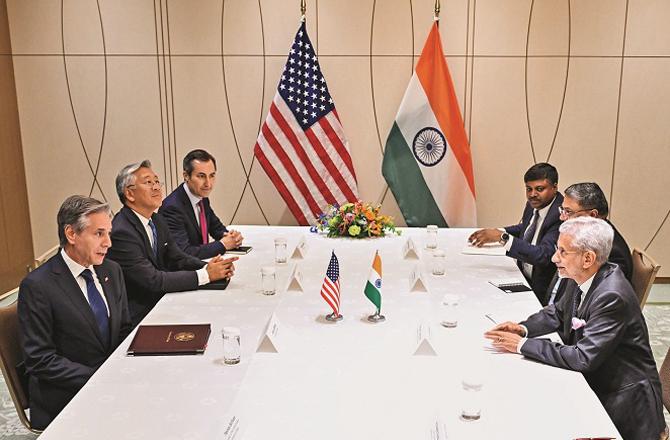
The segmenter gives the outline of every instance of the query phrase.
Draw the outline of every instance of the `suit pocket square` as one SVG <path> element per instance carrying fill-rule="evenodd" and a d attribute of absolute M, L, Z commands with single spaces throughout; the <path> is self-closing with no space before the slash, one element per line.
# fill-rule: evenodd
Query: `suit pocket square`
<path fill-rule="evenodd" d="M 586 325 L 586 321 L 578 318 L 577 317 L 573 317 L 572 320 L 572 330 L 577 330 L 585 326 Z"/>

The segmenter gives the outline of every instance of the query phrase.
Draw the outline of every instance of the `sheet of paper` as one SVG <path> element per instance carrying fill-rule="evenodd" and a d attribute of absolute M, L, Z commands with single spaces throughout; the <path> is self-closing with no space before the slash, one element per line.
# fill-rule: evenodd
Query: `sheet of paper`
<path fill-rule="evenodd" d="M 461 253 L 468 255 L 477 255 L 500 256 L 505 256 L 506 252 L 505 247 L 498 243 L 490 243 L 480 247 L 472 246 L 468 244 L 462 249 Z"/>

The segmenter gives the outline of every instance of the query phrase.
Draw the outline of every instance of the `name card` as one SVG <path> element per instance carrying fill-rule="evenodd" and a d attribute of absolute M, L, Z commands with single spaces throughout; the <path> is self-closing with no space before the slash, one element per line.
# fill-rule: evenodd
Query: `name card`
<path fill-rule="evenodd" d="M 225 440 L 234 440 L 241 437 L 241 425 L 240 418 L 236 415 L 228 414 L 222 419 L 226 422 L 223 426 L 219 436 L 216 437 Z"/>
<path fill-rule="evenodd" d="M 419 255 L 417 249 L 411 237 L 408 237 L 402 248 L 402 254 L 404 259 L 408 259 L 419 260 Z"/>
<path fill-rule="evenodd" d="M 293 268 L 289 277 L 288 284 L 286 290 L 288 292 L 304 292 L 303 283 L 303 279 L 302 274 L 297 264 Z"/>
<path fill-rule="evenodd" d="M 264 332 L 262 335 L 259 343 L 256 352 L 275 353 L 279 353 L 280 328 L 280 324 L 274 312 L 273 312 L 267 324 Z"/>
<path fill-rule="evenodd" d="M 417 263 L 412 270 L 409 275 L 409 292 L 428 292 L 427 286 L 422 277 L 420 268 Z"/>
<path fill-rule="evenodd" d="M 304 237 L 305 236 L 302 236 L 296 246 L 291 256 L 292 259 L 304 259 L 306 255 L 308 246 Z"/>
<path fill-rule="evenodd" d="M 437 356 L 437 351 L 436 351 L 432 342 L 431 329 L 429 325 L 424 323 L 419 325 L 417 329 L 416 340 L 416 348 L 413 355 Z"/>
<path fill-rule="evenodd" d="M 429 440 L 447 440 L 448 438 L 447 434 L 446 425 L 440 416 L 436 416 L 430 426 L 429 431 Z"/>

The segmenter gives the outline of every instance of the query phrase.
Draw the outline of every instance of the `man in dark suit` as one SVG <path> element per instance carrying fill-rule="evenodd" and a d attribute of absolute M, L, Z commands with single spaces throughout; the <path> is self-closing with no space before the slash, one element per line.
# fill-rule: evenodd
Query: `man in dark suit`
<path fill-rule="evenodd" d="M 498 242 L 505 246 L 507 255 L 516 259 L 519 268 L 542 304 L 546 306 L 547 300 L 546 293 L 550 282 L 556 270 L 551 260 L 558 235 L 558 229 L 560 225 L 560 215 L 558 209 L 563 200 L 563 196 L 558 192 L 558 173 L 555 167 L 547 163 L 538 163 L 529 168 L 524 176 L 527 201 L 520 224 L 508 226 L 503 229 L 488 228 L 476 231 L 469 238 L 470 243 L 475 246 Z"/>
<path fill-rule="evenodd" d="M 148 160 L 139 163 L 131 164 L 121 170 L 116 179 L 117 193 L 124 207 L 114 216 L 112 234 L 112 245 L 108 257 L 120 264 L 124 272 L 130 312 L 133 325 L 137 325 L 155 305 L 165 293 L 192 290 L 196 290 L 199 286 L 218 280 L 228 280 L 234 273 L 233 263 L 237 258 L 224 259 L 219 256 L 215 257 L 206 264 L 199 259 L 184 253 L 176 246 L 170 234 L 169 229 L 161 215 L 155 213 L 162 201 L 162 185 Z M 225 281 L 220 288 L 227 286 Z"/>
<path fill-rule="evenodd" d="M 80 196 L 72 196 L 64 201 L 57 215 L 58 229 L 61 251 L 26 277 L 20 285 L 18 305 L 19 334 L 27 374 L 31 425 L 42 430 L 53 420 L 127 335 L 131 329 L 123 275 L 120 266 L 104 257 L 110 245 L 111 213 L 109 206 L 91 198 Z"/>
<path fill-rule="evenodd" d="M 557 303 L 548 306 L 519 324 L 508 322 L 498 325 L 484 335 L 498 348 L 523 355 L 549 365 L 581 372 L 625 440 L 659 439 L 665 430 L 660 381 L 649 343 L 648 331 L 635 294 L 619 267 L 606 261 L 612 247 L 613 230 L 605 221 L 587 216 L 571 219 L 562 224 L 556 252 L 552 258 L 562 276 L 574 280 L 575 284 Z M 534 337 L 560 331 L 566 345 Z"/>
<path fill-rule="evenodd" d="M 559 209 L 562 221 L 581 216 L 589 216 L 605 220 L 612 227 L 614 234 L 612 249 L 607 260 L 619 266 L 627 280 L 631 281 L 633 266 L 631 252 L 624 238 L 607 218 L 609 212 L 607 200 L 602 190 L 597 183 L 588 182 L 574 184 L 566 188 L 563 202 Z M 563 294 L 570 281 L 560 279 L 556 273 L 550 284 L 547 293 L 548 303 L 557 302 Z"/>
<path fill-rule="evenodd" d="M 164 216 L 177 246 L 186 253 L 204 259 L 223 254 L 228 250 L 238 247 L 242 244 L 243 236 L 237 231 L 227 229 L 213 211 L 210 204 L 209 195 L 214 187 L 216 179 L 216 159 L 205 150 L 197 149 L 188 153 L 183 160 L 183 172 L 184 182 L 163 200 L 159 213 Z M 210 236 L 214 239 L 213 243 L 208 240 Z"/>

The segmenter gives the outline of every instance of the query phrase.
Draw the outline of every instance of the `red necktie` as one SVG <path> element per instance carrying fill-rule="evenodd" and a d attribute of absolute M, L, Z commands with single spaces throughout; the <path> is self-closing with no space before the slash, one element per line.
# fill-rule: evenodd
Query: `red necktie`
<path fill-rule="evenodd" d="M 204 204 L 204 200 L 201 199 L 198 203 L 199 209 L 199 218 L 201 234 L 203 244 L 208 244 L 208 238 L 207 223 L 205 213 Z"/>

